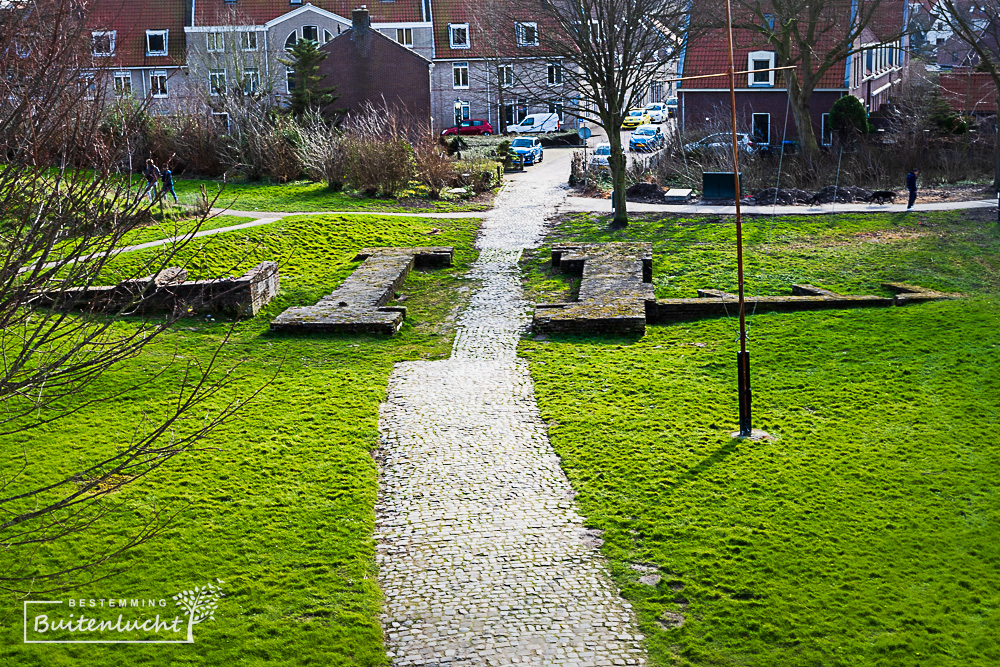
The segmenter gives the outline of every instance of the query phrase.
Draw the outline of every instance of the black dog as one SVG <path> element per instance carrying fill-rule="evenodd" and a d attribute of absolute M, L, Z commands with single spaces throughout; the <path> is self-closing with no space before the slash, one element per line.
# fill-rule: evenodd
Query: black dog
<path fill-rule="evenodd" d="M 885 190 L 881 190 L 877 191 L 874 191 L 868 199 L 868 203 L 880 204 L 893 203 L 895 199 L 896 195 L 894 192 Z"/>

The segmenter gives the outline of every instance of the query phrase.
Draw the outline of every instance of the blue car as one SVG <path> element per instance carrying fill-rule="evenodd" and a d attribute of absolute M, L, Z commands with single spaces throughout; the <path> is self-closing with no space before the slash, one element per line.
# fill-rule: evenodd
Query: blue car
<path fill-rule="evenodd" d="M 661 128 L 657 126 L 649 125 L 642 125 L 635 130 L 630 137 L 629 145 L 630 151 L 638 151 L 653 152 L 658 150 L 665 145 L 665 138 Z"/>
<path fill-rule="evenodd" d="M 519 137 L 514 139 L 511 145 L 511 152 L 521 157 L 525 164 L 534 164 L 543 160 L 543 150 L 541 142 L 537 137 Z"/>

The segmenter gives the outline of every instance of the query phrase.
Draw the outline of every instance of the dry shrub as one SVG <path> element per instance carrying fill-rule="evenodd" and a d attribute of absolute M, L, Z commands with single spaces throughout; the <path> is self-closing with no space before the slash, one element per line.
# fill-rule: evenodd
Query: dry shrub
<path fill-rule="evenodd" d="M 359 114 L 350 117 L 345 126 L 345 144 L 349 155 L 347 181 L 350 186 L 370 196 L 381 194 L 388 197 L 394 197 L 403 192 L 415 174 L 414 152 L 408 140 L 413 127 L 403 115 L 384 105 L 377 107 L 369 103 Z"/>
<path fill-rule="evenodd" d="M 338 191 L 342 189 L 347 181 L 350 157 L 346 139 L 342 131 L 330 124 L 319 114 L 310 114 L 305 117 L 301 136 L 302 140 L 299 150 L 299 156 L 306 174 L 312 180 L 325 182 L 331 190 Z"/>
<path fill-rule="evenodd" d="M 417 180 L 427 187 L 432 197 L 438 197 L 443 188 L 455 177 L 455 162 L 448 156 L 448 152 L 433 132 L 429 131 L 420 135 L 413 145 L 413 153 Z"/>

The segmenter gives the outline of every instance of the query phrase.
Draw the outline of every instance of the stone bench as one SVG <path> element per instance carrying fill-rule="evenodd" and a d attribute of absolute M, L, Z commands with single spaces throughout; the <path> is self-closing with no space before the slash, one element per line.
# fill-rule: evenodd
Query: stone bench
<path fill-rule="evenodd" d="M 652 279 L 652 247 L 650 243 L 607 243 L 603 244 L 558 244 L 552 248 L 552 267 L 568 273 L 581 275 L 578 301 L 536 305 L 533 322 L 533 329 L 539 333 L 641 333 L 645 331 L 647 305 L 655 301 Z"/>
<path fill-rule="evenodd" d="M 312 306 L 288 308 L 271 323 L 271 330 L 279 332 L 366 333 L 394 334 L 402 325 L 406 312 L 405 306 L 386 306 L 413 268 L 451 266 L 453 262 L 453 247 L 419 247 L 415 248 L 367 248 L 358 253 L 354 261 L 363 260 L 362 264 L 334 291 Z"/>
<path fill-rule="evenodd" d="M 94 286 L 41 292 L 33 296 L 33 305 L 63 310 L 88 310 L 95 312 L 122 314 L 146 314 L 154 312 L 188 313 L 217 312 L 237 316 L 254 316 L 276 295 L 280 286 L 278 267 L 275 262 L 261 262 L 239 277 L 188 281 L 186 269 L 175 267 L 166 268 L 154 275 L 123 281 L 113 286 Z"/>

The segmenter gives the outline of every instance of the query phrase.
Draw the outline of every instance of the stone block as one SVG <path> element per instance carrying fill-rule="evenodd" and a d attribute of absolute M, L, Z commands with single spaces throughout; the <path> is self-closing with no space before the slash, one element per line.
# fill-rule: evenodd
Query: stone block
<path fill-rule="evenodd" d="M 355 258 L 363 263 L 334 291 L 312 306 L 288 308 L 271 323 L 271 330 L 281 332 L 362 333 L 394 334 L 402 325 L 406 312 L 405 306 L 386 306 L 414 267 L 430 267 L 451 266 L 453 262 L 453 247 L 420 247 L 416 248 L 365 248 Z"/>

